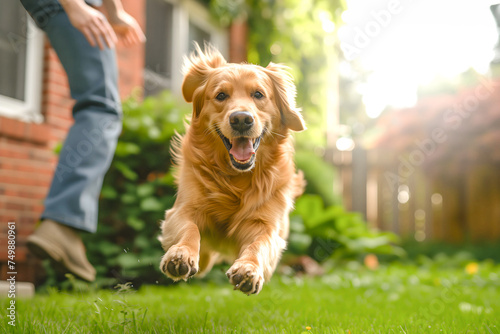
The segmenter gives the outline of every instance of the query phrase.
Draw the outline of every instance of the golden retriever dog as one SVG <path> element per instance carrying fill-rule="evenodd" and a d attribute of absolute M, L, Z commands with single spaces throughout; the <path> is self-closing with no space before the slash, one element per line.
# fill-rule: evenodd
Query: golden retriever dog
<path fill-rule="evenodd" d="M 161 261 L 160 268 L 166 275 L 175 281 L 208 272 L 216 261 L 227 260 L 234 261 L 227 273 L 230 283 L 237 289 L 248 295 L 260 293 L 264 282 L 270 280 L 285 247 L 289 226 L 289 213 L 292 208 L 294 199 L 302 193 L 304 185 L 302 172 L 296 173 L 293 158 L 293 144 L 290 131 L 301 131 L 306 128 L 303 119 L 295 104 L 296 90 L 291 77 L 284 66 L 271 63 L 265 68 L 256 65 L 228 63 L 216 49 L 206 44 L 204 52 L 196 44 L 196 50 L 185 62 L 182 90 L 185 101 L 193 103 L 193 113 L 185 135 L 180 137 L 173 149 L 178 192 L 175 204 L 166 214 L 161 230 L 160 242 L 166 252 Z"/>

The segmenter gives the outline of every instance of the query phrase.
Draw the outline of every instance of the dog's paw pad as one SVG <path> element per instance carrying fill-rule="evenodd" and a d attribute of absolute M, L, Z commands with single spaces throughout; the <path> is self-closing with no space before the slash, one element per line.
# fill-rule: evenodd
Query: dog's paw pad
<path fill-rule="evenodd" d="M 163 257 L 161 263 L 160 267 L 163 272 L 169 277 L 175 281 L 177 281 L 181 279 L 186 280 L 190 277 L 194 275 L 198 272 L 198 256 L 190 255 L 189 249 L 186 247 L 182 247 L 172 246 L 168 251 Z"/>
<path fill-rule="evenodd" d="M 261 291 L 264 280 L 262 275 L 257 267 L 252 264 L 240 263 L 235 263 L 226 273 L 227 277 L 228 277 L 231 284 L 234 285 L 234 290 L 239 290 L 244 293 L 248 295 L 253 294 L 257 294 Z"/>

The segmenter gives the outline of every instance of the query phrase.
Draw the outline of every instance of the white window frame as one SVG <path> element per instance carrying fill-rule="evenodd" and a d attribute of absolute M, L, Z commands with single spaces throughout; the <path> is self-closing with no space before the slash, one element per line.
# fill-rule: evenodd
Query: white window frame
<path fill-rule="evenodd" d="M 172 31 L 174 32 L 172 37 L 171 60 L 172 58 L 170 73 L 171 73 L 170 90 L 176 95 L 181 96 L 182 92 L 181 88 L 183 77 L 182 68 L 185 58 L 189 53 L 190 44 L 189 39 L 189 24 L 190 22 L 210 34 L 211 38 L 210 43 L 217 48 L 227 60 L 229 49 L 229 34 L 227 30 L 218 27 L 211 23 L 212 19 L 208 10 L 202 5 L 194 0 L 162 0 L 173 5 L 173 14 Z M 155 76 L 154 72 L 145 68 L 145 76 L 150 75 Z"/>
<path fill-rule="evenodd" d="M 43 50 L 44 34 L 36 25 L 30 16 L 26 14 L 27 20 L 22 22 L 27 24 L 27 37 L 12 36 L 13 39 L 20 38 L 15 42 L 27 44 L 26 57 L 25 83 L 24 92 L 24 101 L 5 96 L 0 94 L 0 116 L 17 119 L 26 122 L 40 123 L 44 121 L 41 112 L 42 73 L 43 65 Z"/>

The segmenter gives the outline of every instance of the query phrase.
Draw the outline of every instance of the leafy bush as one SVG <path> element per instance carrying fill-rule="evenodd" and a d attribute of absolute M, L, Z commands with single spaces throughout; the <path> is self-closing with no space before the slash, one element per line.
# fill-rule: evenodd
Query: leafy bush
<path fill-rule="evenodd" d="M 89 260 L 96 268 L 101 285 L 109 285 L 119 281 L 132 281 L 136 284 L 166 282 L 158 267 L 163 251 L 157 237 L 159 233 L 159 223 L 163 218 L 165 210 L 173 205 L 176 191 L 174 187 L 171 165 L 170 142 L 177 131 L 183 131 L 185 117 L 190 111 L 189 105 L 178 102 L 171 94 L 167 92 L 157 97 L 149 97 L 139 104 L 134 98 L 124 102 L 123 107 L 124 113 L 123 128 L 112 164 L 104 180 L 100 201 L 99 223 L 97 233 L 85 236 Z"/>
<path fill-rule="evenodd" d="M 453 244 L 441 241 L 430 241 L 418 242 L 413 239 L 403 240 L 402 246 L 408 254 L 408 258 L 412 260 L 417 260 L 423 256 L 430 258 L 442 257 L 444 255 L 450 257 L 465 253 L 469 254 L 469 257 L 479 261 L 490 260 L 500 263 L 500 243 L 492 241 L 469 242 Z"/>
<path fill-rule="evenodd" d="M 318 195 L 306 194 L 297 200 L 295 211 L 291 214 L 289 245 L 290 252 L 298 254 L 307 254 L 320 262 L 332 257 L 338 258 L 353 257 L 367 253 L 384 254 L 400 256 L 404 254 L 403 250 L 395 244 L 399 241 L 397 236 L 389 232 L 381 232 L 370 230 L 360 213 L 346 212 L 342 206 L 336 205 L 325 207 L 322 198 Z"/>
<path fill-rule="evenodd" d="M 342 203 L 339 195 L 334 193 L 333 185 L 336 178 L 336 170 L 332 165 L 324 161 L 320 156 L 309 150 L 300 149 L 296 149 L 295 156 L 295 160 L 297 168 L 303 171 L 307 182 L 305 192 L 311 194 L 317 194 L 321 196 L 327 206 Z"/>

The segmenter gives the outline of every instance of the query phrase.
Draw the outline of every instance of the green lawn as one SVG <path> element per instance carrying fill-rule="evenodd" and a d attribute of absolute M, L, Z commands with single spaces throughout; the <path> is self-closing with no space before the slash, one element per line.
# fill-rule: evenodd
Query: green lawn
<path fill-rule="evenodd" d="M 231 289 L 229 284 L 216 284 L 193 281 L 168 287 L 156 286 L 146 286 L 137 291 L 101 291 L 81 293 L 51 292 L 47 294 L 39 294 L 33 299 L 16 301 L 16 327 L 8 326 L 8 318 L 2 317 L 0 333 L 205 333 L 460 333 L 500 333 L 500 266 L 487 262 L 480 263 L 478 272 L 472 265 L 468 274 L 464 267 L 444 268 L 445 264 L 433 262 L 419 266 L 394 264 L 371 271 L 354 262 L 318 278 L 300 278 L 275 275 L 271 283 L 266 285 L 260 295 L 249 297 Z M 2 299 L 1 304 L 5 315 L 9 300 Z M 221 272 L 214 279 L 221 280 Z"/>

